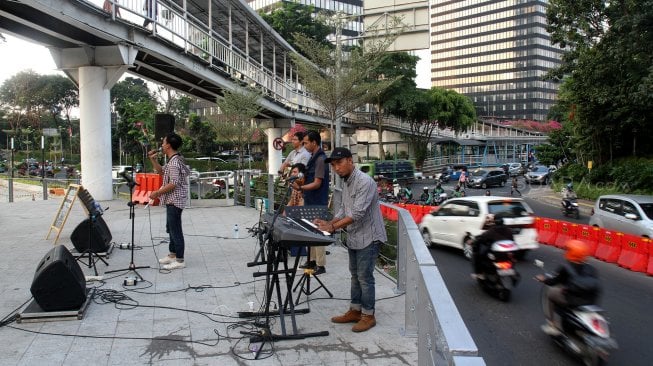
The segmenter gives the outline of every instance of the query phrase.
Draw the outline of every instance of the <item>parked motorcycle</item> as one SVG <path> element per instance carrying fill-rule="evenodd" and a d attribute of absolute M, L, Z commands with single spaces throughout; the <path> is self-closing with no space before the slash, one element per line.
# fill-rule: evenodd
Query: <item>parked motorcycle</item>
<path fill-rule="evenodd" d="M 577 201 L 577 199 L 563 199 L 561 203 L 561 211 L 564 216 L 568 216 L 573 217 L 576 219 L 580 219 L 579 207 Z"/>
<path fill-rule="evenodd" d="M 555 309 L 561 318 L 561 326 L 560 333 L 556 335 L 550 335 L 555 343 L 570 353 L 581 359 L 585 366 L 603 365 L 607 362 L 610 352 L 618 348 L 616 340 L 611 337 L 608 323 L 602 314 L 605 311 L 597 305 L 584 305 L 562 309 Z M 544 284 L 541 293 L 542 308 L 545 313 L 548 306 L 549 306 L 547 294 L 550 287 Z M 535 262 L 540 268 L 544 265 L 539 261 Z M 546 274 L 547 278 L 552 275 Z"/>
<path fill-rule="evenodd" d="M 519 248 L 517 244 L 512 240 L 500 240 L 493 243 L 487 253 L 482 259 L 482 276 L 476 278 L 479 284 L 487 292 L 497 296 L 502 301 L 510 301 L 512 288 L 516 286 L 520 279 L 520 274 L 515 270 L 516 257 L 518 256 Z"/>

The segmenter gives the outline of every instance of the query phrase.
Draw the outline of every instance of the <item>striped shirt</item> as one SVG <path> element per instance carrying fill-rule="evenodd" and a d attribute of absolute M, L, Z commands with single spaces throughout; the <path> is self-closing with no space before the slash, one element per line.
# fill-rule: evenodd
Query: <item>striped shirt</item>
<path fill-rule="evenodd" d="M 339 207 L 335 216 L 336 220 L 346 217 L 351 217 L 354 222 L 346 227 L 347 233 L 347 245 L 349 249 L 361 250 L 375 241 L 387 242 L 387 237 L 383 219 L 381 214 L 376 187 L 376 184 L 372 178 L 355 167 L 351 174 L 344 183 L 341 206 Z"/>
<path fill-rule="evenodd" d="M 161 194 L 160 199 L 163 204 L 168 205 L 173 205 L 178 208 L 183 209 L 186 207 L 188 192 L 188 178 L 190 171 L 186 165 L 184 158 L 178 154 L 174 154 L 168 161 L 163 168 L 163 180 L 162 187 L 169 183 L 173 183 L 175 186 L 174 190 L 170 192 Z"/>

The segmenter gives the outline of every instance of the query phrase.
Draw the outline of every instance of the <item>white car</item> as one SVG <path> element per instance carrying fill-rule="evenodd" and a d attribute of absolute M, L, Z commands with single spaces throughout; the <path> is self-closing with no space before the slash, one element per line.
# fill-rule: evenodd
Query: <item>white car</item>
<path fill-rule="evenodd" d="M 435 244 L 444 245 L 462 249 L 466 258 L 471 258 L 472 251 L 469 241 L 485 231 L 484 224 L 487 215 L 501 213 L 504 218 L 504 224 L 512 228 L 515 241 L 518 245 L 520 250 L 519 256 L 523 257 L 527 251 L 538 248 L 537 233 L 534 226 L 535 220 L 532 210 L 523 199 L 493 196 L 472 196 L 467 197 L 451 199 L 442 204 L 438 210 L 423 217 L 419 228 L 425 243 L 429 247 Z"/>

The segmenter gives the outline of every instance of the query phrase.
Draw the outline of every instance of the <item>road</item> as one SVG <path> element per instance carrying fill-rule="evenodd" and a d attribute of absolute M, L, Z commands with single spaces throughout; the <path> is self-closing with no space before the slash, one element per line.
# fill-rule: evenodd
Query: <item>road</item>
<path fill-rule="evenodd" d="M 432 248 L 431 252 L 458 308 L 479 350 L 487 365 L 574 365 L 579 364 L 555 345 L 539 328 L 543 321 L 540 299 L 541 285 L 531 278 L 543 271 L 532 264 L 535 258 L 544 261 L 547 270 L 553 271 L 563 260 L 562 250 L 543 245 L 539 249 L 531 253 L 517 267 L 522 276 L 522 282 L 517 286 L 509 303 L 503 303 L 483 292 L 470 277 L 471 266 L 458 250 L 440 247 Z M 604 289 L 600 304 L 605 308 L 612 331 L 620 347 L 611 357 L 609 363 L 615 365 L 650 365 L 653 361 L 653 350 L 650 346 L 653 335 L 653 278 L 640 273 L 634 273 L 614 265 L 595 260 L 590 260 L 600 273 Z M 558 207 L 541 203 L 533 199 L 525 198 L 538 216 L 562 219 Z M 509 196 L 510 188 L 492 188 L 492 194 Z M 423 186 L 433 187 L 433 184 L 416 183 L 414 192 L 419 194 Z M 468 188 L 467 195 L 483 194 L 484 190 Z M 526 197 L 531 193 L 526 186 L 522 191 Z M 588 217 L 582 217 L 578 222 L 587 223 Z"/>

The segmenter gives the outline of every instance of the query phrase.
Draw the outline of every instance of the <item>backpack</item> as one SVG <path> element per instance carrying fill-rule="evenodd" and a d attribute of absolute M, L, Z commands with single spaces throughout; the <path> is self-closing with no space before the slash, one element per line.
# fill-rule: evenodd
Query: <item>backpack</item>
<path fill-rule="evenodd" d="M 566 264 L 567 269 L 570 275 L 566 285 L 568 301 L 571 305 L 586 305 L 595 303 L 601 291 L 601 284 L 596 272 L 593 268 L 586 264 L 578 268 L 578 267 L 572 265 Z"/>

